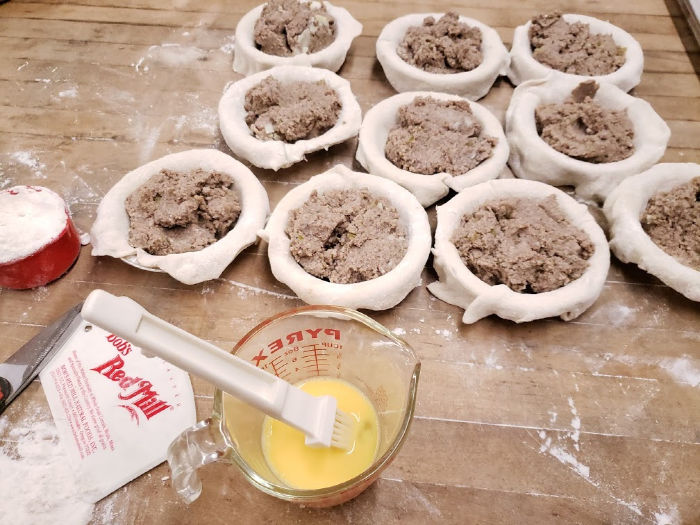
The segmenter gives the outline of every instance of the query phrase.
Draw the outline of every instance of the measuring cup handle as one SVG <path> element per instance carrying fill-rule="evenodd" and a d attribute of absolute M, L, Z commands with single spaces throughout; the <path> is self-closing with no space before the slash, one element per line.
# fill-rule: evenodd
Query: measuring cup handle
<path fill-rule="evenodd" d="M 182 432 L 170 445 L 167 452 L 167 460 L 170 468 L 173 487 L 182 499 L 188 504 L 193 502 L 200 496 L 202 489 L 202 484 L 196 472 L 198 468 L 221 459 L 226 455 L 228 448 L 213 419 L 208 418 Z"/>

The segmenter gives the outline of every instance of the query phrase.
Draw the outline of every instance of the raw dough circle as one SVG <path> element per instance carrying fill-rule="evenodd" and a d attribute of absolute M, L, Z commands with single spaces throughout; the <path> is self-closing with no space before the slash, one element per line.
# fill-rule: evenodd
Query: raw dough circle
<path fill-rule="evenodd" d="M 428 290 L 442 300 L 465 309 L 462 321 L 469 324 L 489 315 L 494 314 L 519 323 L 558 315 L 565 320 L 574 319 L 594 303 L 601 292 L 608 272 L 610 255 L 605 235 L 585 206 L 558 189 L 540 182 L 512 179 L 490 181 L 471 187 L 469 191 L 460 193 L 444 205 L 437 207 L 437 227 L 435 235 L 434 265 L 440 280 L 428 285 Z M 573 224 L 588 235 L 596 250 L 588 260 L 588 267 L 581 277 L 556 290 L 534 294 L 517 293 L 504 284 L 492 286 L 481 280 L 463 263 L 451 238 L 464 215 L 474 211 L 487 202 L 512 197 L 542 199 L 554 194 L 559 206 Z"/>
<path fill-rule="evenodd" d="M 542 104 L 563 102 L 579 84 L 579 78 L 568 78 L 554 76 L 547 79 L 534 80 L 523 83 L 515 89 L 506 114 L 506 133 L 510 147 L 509 165 L 517 177 L 541 181 L 554 185 L 574 185 L 578 195 L 601 202 L 623 179 L 649 168 L 663 156 L 670 136 L 670 129 L 647 101 L 629 95 L 611 84 L 600 83 L 594 100 L 603 107 L 619 110 L 626 109 L 634 129 L 634 153 L 629 157 L 618 162 L 594 163 L 574 159 L 554 149 L 539 136 L 536 126 L 535 109 Z"/>
<path fill-rule="evenodd" d="M 288 65 L 313 66 L 330 70 L 334 72 L 340 68 L 344 61 L 354 38 L 361 34 L 362 26 L 347 10 L 324 1 L 327 12 L 335 18 L 336 32 L 335 40 L 327 47 L 314 53 L 309 54 L 305 53 L 291 56 L 277 56 L 264 53 L 256 47 L 254 39 L 254 27 L 261 14 L 265 4 L 261 4 L 244 15 L 239 22 L 236 28 L 234 46 L 235 44 L 233 67 L 234 71 L 246 75 L 259 72 L 277 66 Z"/>
<path fill-rule="evenodd" d="M 624 91 L 628 91 L 640 83 L 644 60 L 641 46 L 629 33 L 610 23 L 588 16 L 576 14 L 563 14 L 563 18 L 567 23 L 581 22 L 589 25 L 592 34 L 610 34 L 617 45 L 626 49 L 625 63 L 617 70 L 607 75 L 593 76 L 585 76 L 566 73 L 556 70 L 540 62 L 533 58 L 529 32 L 531 20 L 515 29 L 511 51 L 510 67 L 507 74 L 512 83 L 517 85 L 528 80 L 544 78 L 551 74 L 557 76 L 570 79 L 577 83 L 591 79 L 615 85 Z"/>
<path fill-rule="evenodd" d="M 93 246 L 92 256 L 107 255 L 128 260 L 131 265 L 161 269 L 185 284 L 194 284 L 219 277 L 224 270 L 242 250 L 256 241 L 256 233 L 264 224 L 269 212 L 269 203 L 266 191 L 250 170 L 238 161 L 217 150 L 198 149 L 168 155 L 148 163 L 128 173 L 109 190 L 102 200 L 97 211 L 97 217 L 90 232 Z M 201 250 L 162 256 L 151 255 L 139 248 L 135 248 L 128 243 L 129 220 L 125 207 L 126 198 L 149 179 L 164 169 L 180 172 L 192 171 L 199 168 L 209 171 L 216 171 L 230 176 L 240 199 L 241 213 L 234 226 L 223 238 Z"/>
<path fill-rule="evenodd" d="M 247 160 L 257 167 L 276 170 L 289 166 L 304 159 L 306 154 L 335 145 L 357 135 L 362 120 L 361 109 L 351 90 L 350 83 L 346 80 L 326 69 L 297 66 L 280 66 L 244 78 L 230 85 L 226 90 L 219 103 L 218 109 L 221 132 L 227 144 L 235 154 Z M 272 76 L 281 82 L 301 81 L 312 82 L 324 80 L 326 84 L 337 92 L 342 106 L 335 125 L 320 136 L 306 140 L 299 140 L 293 143 L 276 140 L 260 140 L 254 136 L 245 121 L 246 113 L 244 108 L 245 98 L 248 91 L 268 76 Z"/>
<path fill-rule="evenodd" d="M 279 202 L 272 213 L 264 230 L 258 234 L 269 243 L 268 254 L 272 271 L 276 278 L 287 285 L 306 303 L 343 306 L 358 309 L 384 310 L 395 306 L 415 287 L 421 283 L 421 274 L 430 252 L 431 236 L 427 214 L 412 194 L 392 181 L 372 175 L 353 171 L 342 165 L 337 165 L 329 170 L 310 179 L 287 193 Z M 285 232 L 290 212 L 304 204 L 314 190 L 322 192 L 339 189 L 357 189 L 368 188 L 373 194 L 387 198 L 398 211 L 401 220 L 407 231 L 408 246 L 406 254 L 396 267 L 380 277 L 359 283 L 345 284 L 331 283 L 307 273 L 296 261 L 290 251 L 290 240 Z"/>
<path fill-rule="evenodd" d="M 509 152 L 508 144 L 500 122 L 487 108 L 475 102 L 470 102 L 470 106 L 477 120 L 482 124 L 482 134 L 496 137 L 498 141 L 490 157 L 474 168 L 463 174 L 454 176 L 444 172 L 431 175 L 417 174 L 397 167 L 386 158 L 385 147 L 389 131 L 396 124 L 398 109 L 402 106 L 409 104 L 417 97 L 430 97 L 440 100 L 464 100 L 461 96 L 436 92 L 408 92 L 395 95 L 382 101 L 370 109 L 365 115 L 360 132 L 356 158 L 365 169 L 371 173 L 393 180 L 413 193 L 423 206 L 427 207 L 446 195 L 450 188 L 458 192 L 475 184 L 498 177 L 505 167 Z"/>
<path fill-rule="evenodd" d="M 397 53 L 397 49 L 407 30 L 413 26 L 421 26 L 425 17 L 432 16 L 437 20 L 446 13 L 407 14 L 392 21 L 384 27 L 379 36 L 376 45 L 377 57 L 390 84 L 397 92 L 414 91 L 439 91 L 459 95 L 472 100 L 477 100 L 486 95 L 498 76 L 506 74 L 510 58 L 508 52 L 496 31 L 475 19 L 459 16 L 459 21 L 473 27 L 478 27 L 482 34 L 482 63 L 472 70 L 453 74 L 442 74 L 427 72 L 404 61 Z"/>
<path fill-rule="evenodd" d="M 700 272 L 682 263 L 661 249 L 647 234 L 641 226 L 640 217 L 646 208 L 649 199 L 659 192 L 666 192 L 695 178 L 700 176 L 700 164 L 690 163 L 661 163 L 644 172 L 626 179 L 607 198 L 603 210 L 610 224 L 610 246 L 617 258 L 626 263 L 634 263 L 692 301 L 700 301 Z"/>

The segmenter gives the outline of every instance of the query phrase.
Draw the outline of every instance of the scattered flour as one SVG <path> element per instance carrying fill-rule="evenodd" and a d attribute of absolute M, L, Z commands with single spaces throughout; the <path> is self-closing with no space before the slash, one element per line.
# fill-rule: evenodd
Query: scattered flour
<path fill-rule="evenodd" d="M 25 525 L 85 525 L 91 520 L 94 504 L 81 500 L 73 473 L 70 468 L 69 460 L 60 443 L 54 423 L 47 421 L 39 421 L 34 417 L 24 420 L 22 425 L 15 425 L 10 429 L 6 441 L 0 441 L 0 513 L 3 523 L 13 523 Z M 7 425 L 7 420 L 0 417 L 0 433 Z"/>
<path fill-rule="evenodd" d="M 148 48 L 147 52 L 137 63 L 133 64 L 137 72 L 148 72 L 150 68 L 150 64 L 161 64 L 170 67 L 180 67 L 196 61 L 206 60 L 207 55 L 207 51 L 193 46 L 187 46 L 176 43 L 166 43 L 159 45 L 155 45 Z"/>
<path fill-rule="evenodd" d="M 700 385 L 700 370 L 697 369 L 691 361 L 689 357 L 685 356 L 682 358 L 668 358 L 660 361 L 659 365 L 678 382 L 688 384 L 693 387 L 696 387 Z"/>
<path fill-rule="evenodd" d="M 681 523 L 680 515 L 676 506 L 672 506 L 669 508 L 661 509 L 657 512 L 654 513 L 655 525 L 677 525 Z"/>
<path fill-rule="evenodd" d="M 298 297 L 286 294 L 275 292 L 250 285 L 227 279 L 220 278 L 216 280 L 219 280 L 228 283 L 233 286 L 240 289 L 241 292 L 245 292 L 244 293 L 243 297 L 239 291 L 239 297 L 243 298 L 247 297 L 247 292 L 251 292 L 256 295 L 261 294 L 270 295 L 282 299 L 287 299 L 298 300 Z"/>
<path fill-rule="evenodd" d="M 71 210 L 74 206 L 89 203 L 99 203 L 100 199 L 100 195 L 94 191 L 90 185 L 81 177 L 76 172 L 81 172 L 91 176 L 92 174 L 87 166 L 82 165 L 75 168 L 69 184 L 62 192 L 64 200 Z M 63 168 L 67 169 L 64 163 Z"/>
<path fill-rule="evenodd" d="M 10 159 L 16 164 L 18 164 L 30 169 L 35 177 L 42 178 L 47 178 L 43 171 L 46 167 L 46 165 L 42 163 L 29 151 L 16 151 L 10 155 Z"/>
<path fill-rule="evenodd" d="M 47 286 L 41 286 L 31 290 L 32 298 L 35 302 L 42 302 L 48 297 L 49 290 Z"/>
<path fill-rule="evenodd" d="M 230 55 L 234 53 L 235 47 L 235 36 L 227 36 L 226 39 L 225 43 L 220 47 L 220 51 Z"/>
<path fill-rule="evenodd" d="M 78 94 L 78 91 L 76 87 L 72 87 L 72 88 L 65 90 L 63 90 L 58 93 L 58 97 L 63 98 L 77 98 Z"/>
<path fill-rule="evenodd" d="M 592 486 L 605 493 L 618 504 L 623 506 L 634 513 L 638 516 L 642 516 L 642 513 L 637 504 L 633 502 L 626 501 L 616 496 L 603 484 L 590 477 L 590 468 L 579 460 L 561 445 L 562 435 L 558 433 L 557 437 L 558 443 L 554 444 L 551 437 L 547 435 L 546 430 L 538 430 L 538 436 L 541 441 L 539 449 L 539 453 L 547 453 L 556 459 L 562 464 L 568 467 L 575 473 Z M 571 433 L 565 433 L 564 437 L 571 437 Z M 572 412 L 576 409 L 572 406 Z M 570 406 L 574 404 L 571 400 Z M 572 420 L 572 427 L 574 425 Z"/>
<path fill-rule="evenodd" d="M 553 445 L 546 451 L 551 455 L 559 460 L 561 463 L 570 465 L 578 474 L 588 479 L 590 472 L 589 467 L 578 461 L 576 457 L 559 446 Z"/>
<path fill-rule="evenodd" d="M 120 513 L 115 511 L 114 506 L 114 500 L 110 498 L 105 500 L 98 515 L 94 516 L 92 522 L 95 525 L 99 523 L 103 525 L 113 525 Z"/>
<path fill-rule="evenodd" d="M 188 133 L 196 132 L 200 132 L 210 137 L 215 137 L 218 133 L 218 114 L 217 109 L 206 105 L 199 101 L 199 94 L 187 94 L 186 98 L 193 108 L 193 112 L 176 117 L 171 117 L 175 119 L 175 129 L 179 132 L 184 131 Z M 184 138 L 178 136 L 177 138 Z"/>
<path fill-rule="evenodd" d="M 538 431 L 538 435 L 542 441 L 539 450 L 540 453 L 547 453 L 559 460 L 562 463 L 569 466 L 584 478 L 588 478 L 590 473 L 590 468 L 577 460 L 573 455 L 568 452 L 562 447 L 552 443 L 552 438 L 543 430 Z"/>
<path fill-rule="evenodd" d="M 606 308 L 608 318 L 613 326 L 620 326 L 626 323 L 636 313 L 637 309 L 628 307 L 629 306 L 612 304 Z"/>
<path fill-rule="evenodd" d="M 499 364 L 498 365 L 498 360 L 495 354 L 495 350 L 492 349 L 490 353 L 486 358 L 485 361 L 485 365 L 489 368 L 497 369 L 498 370 L 502 370 L 503 366 Z"/>
<path fill-rule="evenodd" d="M 452 333 L 450 330 L 446 329 L 435 329 L 434 331 L 436 335 L 439 335 L 443 337 L 448 339 L 452 337 Z"/>
<path fill-rule="evenodd" d="M 397 327 L 393 329 L 392 332 L 394 335 L 401 336 L 406 335 L 406 330 L 400 327 Z"/>
<path fill-rule="evenodd" d="M 572 441 L 573 439 L 575 449 L 578 451 L 579 449 L 579 443 L 581 422 L 574 404 L 573 400 L 570 396 L 568 399 L 569 408 L 570 406 L 572 416 L 571 425 L 574 430 L 570 434 Z"/>

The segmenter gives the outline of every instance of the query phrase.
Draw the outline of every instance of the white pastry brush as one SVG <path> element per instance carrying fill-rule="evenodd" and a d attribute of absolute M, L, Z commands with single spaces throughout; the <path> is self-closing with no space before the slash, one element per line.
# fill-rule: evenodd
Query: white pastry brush
<path fill-rule="evenodd" d="M 337 408 L 337 400 L 331 396 L 315 397 L 279 378 L 151 314 L 140 305 L 128 297 L 117 297 L 99 289 L 90 293 L 83 304 L 82 313 L 84 319 L 142 348 L 149 353 L 159 357 L 210 382 L 220 389 L 254 406 L 266 414 L 299 430 L 305 434 L 305 445 L 313 447 L 336 447 L 350 451 L 353 445 L 355 420 L 351 416 Z"/>

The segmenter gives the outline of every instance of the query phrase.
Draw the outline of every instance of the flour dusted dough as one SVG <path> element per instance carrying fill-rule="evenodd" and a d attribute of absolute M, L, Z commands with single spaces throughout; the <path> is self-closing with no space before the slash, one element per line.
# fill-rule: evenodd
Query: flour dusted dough
<path fill-rule="evenodd" d="M 577 22 L 589 24 L 591 34 L 610 34 L 618 46 L 625 48 L 625 63 L 617 70 L 607 75 L 593 76 L 585 76 L 570 74 L 555 70 L 533 58 L 529 35 L 530 21 L 516 28 L 510 55 L 510 67 L 507 74 L 513 84 L 518 85 L 528 80 L 539 79 L 552 75 L 557 77 L 566 78 L 578 83 L 592 78 L 598 81 L 612 84 L 627 92 L 640 83 L 643 66 L 643 53 L 640 45 L 629 33 L 607 22 L 588 16 L 576 14 L 564 14 L 562 19 L 571 24 Z"/>
<path fill-rule="evenodd" d="M 489 315 L 494 314 L 519 323 L 558 315 L 565 320 L 574 319 L 594 303 L 602 290 L 609 267 L 609 250 L 604 233 L 586 207 L 556 188 L 539 182 L 513 179 L 487 181 L 457 195 L 446 204 L 437 208 L 438 223 L 435 235 L 434 265 L 440 280 L 428 285 L 428 290 L 440 299 L 465 309 L 462 321 L 469 324 Z M 589 237 L 594 246 L 594 252 L 588 260 L 588 267 L 581 277 L 556 290 L 535 294 L 516 293 L 504 284 L 493 286 L 489 285 L 474 275 L 462 261 L 456 248 L 451 239 L 463 216 L 474 211 L 487 202 L 512 197 L 542 199 L 550 195 L 555 195 L 558 205 L 574 226 L 584 231 Z"/>
<path fill-rule="evenodd" d="M 371 173 L 393 180 L 413 193 L 423 206 L 427 207 L 446 195 L 450 188 L 458 192 L 476 184 L 498 177 L 505 167 L 509 153 L 509 148 L 502 126 L 496 117 L 486 107 L 474 102 L 469 103 L 474 116 L 482 124 L 482 134 L 496 137 L 498 141 L 490 157 L 464 174 L 454 176 L 447 173 L 440 173 L 431 175 L 415 174 L 397 167 L 386 158 L 385 149 L 388 133 L 397 121 L 397 112 L 400 107 L 409 104 L 417 97 L 431 97 L 438 100 L 461 100 L 460 96 L 435 92 L 409 92 L 395 95 L 373 106 L 366 114 L 361 126 L 356 158 L 365 169 Z"/>
<path fill-rule="evenodd" d="M 700 301 L 700 272 L 683 264 L 656 245 L 642 228 L 639 218 L 645 209 L 650 198 L 661 192 L 666 192 L 695 178 L 700 176 L 700 164 L 690 163 L 661 163 L 644 172 L 629 178 L 622 182 L 610 195 L 606 200 L 603 210 L 610 224 L 610 246 L 615 255 L 623 262 L 634 263 L 686 297 L 694 301 Z"/>
<path fill-rule="evenodd" d="M 287 65 L 312 66 L 327 69 L 334 72 L 340 68 L 344 61 L 354 38 L 362 32 L 362 25 L 345 9 L 324 1 L 327 12 L 335 19 L 336 32 L 334 41 L 327 47 L 315 53 L 304 53 L 291 56 L 279 56 L 267 54 L 257 49 L 254 39 L 254 32 L 255 24 L 262 12 L 264 4 L 258 6 L 244 15 L 236 26 L 233 70 L 247 76 L 273 67 Z"/>
<path fill-rule="evenodd" d="M 276 170 L 289 166 L 304 159 L 305 154 L 320 150 L 342 142 L 356 135 L 360 127 L 362 118 L 360 107 L 352 92 L 348 81 L 325 69 L 296 66 L 280 66 L 247 77 L 232 84 L 225 92 L 219 103 L 218 109 L 221 132 L 226 142 L 233 152 L 258 167 Z M 281 82 L 298 81 L 315 82 L 323 79 L 326 84 L 337 92 L 342 106 L 336 124 L 326 132 L 315 138 L 288 143 L 275 140 L 260 140 L 253 136 L 245 120 L 246 112 L 244 108 L 245 96 L 249 90 L 270 75 Z"/>
<path fill-rule="evenodd" d="M 96 256 L 105 255 L 120 258 L 133 265 L 151 270 L 160 269 L 185 284 L 194 284 L 218 277 L 231 262 L 243 249 L 256 241 L 256 233 L 264 224 L 269 212 L 269 202 L 265 189 L 249 169 L 229 156 L 216 150 L 200 149 L 171 154 L 148 163 L 128 173 L 108 191 L 98 207 L 97 216 L 90 233 L 93 247 L 92 254 Z M 160 256 L 151 255 L 130 245 L 128 241 L 129 221 L 125 207 L 125 199 L 151 177 L 157 174 L 163 169 L 181 172 L 199 169 L 221 172 L 231 177 L 239 197 L 242 210 L 233 228 L 221 239 L 200 251 Z"/>
<path fill-rule="evenodd" d="M 393 182 L 376 176 L 352 171 L 343 165 L 337 165 L 327 171 L 313 177 L 303 184 L 288 192 L 276 206 L 264 230 L 258 234 L 269 243 L 268 254 L 272 271 L 276 278 L 287 285 L 304 301 L 310 304 L 324 304 L 375 310 L 389 309 L 399 303 L 415 287 L 421 283 L 421 273 L 430 252 L 431 236 L 427 214 L 413 195 Z M 399 212 L 400 219 L 407 231 L 408 246 L 406 255 L 392 270 L 377 278 L 355 284 L 335 284 L 317 278 L 304 271 L 290 253 L 290 240 L 285 232 L 290 211 L 303 205 L 315 189 L 320 193 L 331 190 L 368 188 L 373 194 L 387 198 Z"/>
<path fill-rule="evenodd" d="M 475 19 L 460 16 L 459 21 L 473 27 L 478 27 L 482 34 L 482 49 L 483 59 L 480 65 L 469 71 L 451 74 L 430 73 L 408 63 L 399 57 L 397 49 L 409 27 L 422 25 L 425 18 L 431 16 L 437 21 L 445 13 L 423 13 L 406 15 L 395 19 L 384 27 L 379 36 L 376 45 L 377 57 L 389 82 L 395 90 L 399 92 L 425 90 L 423 91 L 439 91 L 459 95 L 471 100 L 477 100 L 485 96 L 499 75 L 505 75 L 510 59 L 507 51 L 496 31 Z"/>
<path fill-rule="evenodd" d="M 650 167 L 662 157 L 670 136 L 670 129 L 647 101 L 632 96 L 610 84 L 599 83 L 599 88 L 594 98 L 597 103 L 606 108 L 619 110 L 626 109 L 634 129 L 634 154 L 618 162 L 596 163 L 577 160 L 555 150 L 538 135 L 535 118 L 535 110 L 539 105 L 563 102 L 580 83 L 580 79 L 552 76 L 546 79 L 533 80 L 522 84 L 515 89 L 506 114 L 506 133 L 510 148 L 509 166 L 517 177 L 541 181 L 553 185 L 574 185 L 579 196 L 602 202 L 612 189 L 624 179 Z"/>

